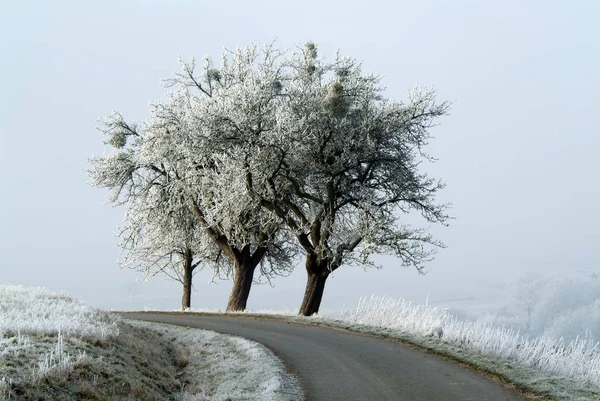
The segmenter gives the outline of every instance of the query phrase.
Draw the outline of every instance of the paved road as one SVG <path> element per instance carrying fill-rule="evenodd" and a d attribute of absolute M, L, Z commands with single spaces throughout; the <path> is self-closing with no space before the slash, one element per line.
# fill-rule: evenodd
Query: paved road
<path fill-rule="evenodd" d="M 435 356 L 406 346 L 394 341 L 322 327 L 274 320 L 243 317 L 202 316 L 186 314 L 123 313 L 124 318 L 167 323 L 204 329 L 241 336 L 264 344 L 282 359 L 291 371 L 300 377 L 308 400 L 373 401 L 451 401 L 472 400 L 501 401 L 525 400 L 526 398 L 486 377 Z"/>

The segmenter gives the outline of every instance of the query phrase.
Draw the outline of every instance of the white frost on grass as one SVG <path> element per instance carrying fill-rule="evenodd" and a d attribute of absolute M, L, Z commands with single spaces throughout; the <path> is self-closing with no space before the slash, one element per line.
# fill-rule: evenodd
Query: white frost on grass
<path fill-rule="evenodd" d="M 51 374 L 71 371 L 76 364 L 83 362 L 86 358 L 85 351 L 75 349 L 69 342 L 65 343 L 65 338 L 70 339 L 74 337 L 92 340 L 102 340 L 118 335 L 118 318 L 102 312 L 75 300 L 63 293 L 55 293 L 43 288 L 30 288 L 19 286 L 0 286 L 0 358 L 6 360 L 10 356 L 15 359 L 6 366 L 0 359 L 0 399 L 8 397 L 13 382 L 17 381 L 18 377 L 8 379 L 1 374 L 11 372 L 17 376 L 26 375 L 36 380 Z M 26 361 L 35 355 L 36 359 Z"/>
<path fill-rule="evenodd" d="M 13 395 L 11 387 L 13 381 L 5 379 L 4 377 L 0 379 L 0 400 L 9 400 Z"/>
<path fill-rule="evenodd" d="M 237 336 L 224 335 L 209 331 L 154 323 L 130 321 L 131 325 L 157 331 L 162 335 L 172 337 L 173 344 L 178 352 L 179 363 L 187 380 L 180 398 L 186 401 L 217 401 L 229 399 L 238 400 L 289 401 L 302 400 L 301 387 L 296 379 L 287 373 L 284 365 L 272 352 L 260 344 Z"/>
<path fill-rule="evenodd" d="M 73 299 L 64 293 L 55 293 L 43 288 L 33 288 L 18 286 L 0 286 L 0 336 L 19 333 L 28 334 L 56 334 L 60 326 L 63 335 L 83 337 L 93 339 L 103 339 L 107 337 L 118 335 L 117 319 L 92 307 Z"/>
<path fill-rule="evenodd" d="M 51 374 L 53 370 L 57 370 L 61 372 L 71 371 L 75 365 L 83 362 L 87 357 L 85 351 L 79 351 L 77 356 L 75 357 L 65 350 L 64 338 L 59 328 L 55 347 L 39 359 L 37 366 L 37 370 L 34 369 L 35 378 L 40 378 Z"/>
<path fill-rule="evenodd" d="M 444 329 L 451 317 L 447 310 L 414 303 L 401 299 L 396 299 L 386 296 L 381 297 L 377 296 L 372 296 L 360 299 L 356 308 L 345 308 L 340 315 L 341 320 L 351 323 L 356 323 L 379 327 L 384 327 L 414 334 L 425 335 L 436 335 L 440 338 L 444 333 Z"/>
<path fill-rule="evenodd" d="M 67 400 L 76 399 L 116 399 L 125 400 L 154 399 L 172 399 L 176 401 L 267 400 L 282 401 L 301 400 L 300 388 L 295 379 L 285 373 L 285 367 L 273 354 L 261 345 L 236 337 L 224 336 L 211 332 L 152 324 L 128 324 L 116 315 L 97 310 L 79 302 L 62 293 L 57 294 L 41 288 L 28 288 L 13 286 L 0 286 L 0 400 L 39 399 Z"/>

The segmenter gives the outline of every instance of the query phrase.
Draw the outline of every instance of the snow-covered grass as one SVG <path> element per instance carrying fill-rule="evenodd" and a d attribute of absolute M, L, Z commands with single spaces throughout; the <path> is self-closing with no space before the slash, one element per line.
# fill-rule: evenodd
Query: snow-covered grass
<path fill-rule="evenodd" d="M 306 323 L 324 325 L 399 339 L 451 358 L 515 384 L 522 389 L 555 400 L 600 400 L 600 345 L 590 337 L 582 337 L 565 344 L 562 340 L 546 335 L 531 338 L 510 328 L 496 326 L 485 320 L 468 321 L 460 320 L 445 309 L 437 308 L 430 305 L 414 303 L 385 296 L 372 296 L 360 299 L 355 308 L 345 308 L 341 313 L 323 314 L 309 318 L 298 316 L 293 311 L 250 311 L 238 314 L 265 317 L 272 317 Z M 223 314 L 219 311 L 195 309 L 190 312 Z"/>
<path fill-rule="evenodd" d="M 222 335 L 208 331 L 153 324 L 122 321 L 118 316 L 91 308 L 63 294 L 52 293 L 44 289 L 9 286 L 0 286 L 0 400 L 40 399 L 65 400 L 69 399 L 174 400 L 224 400 L 228 399 L 269 400 L 299 400 L 302 396 L 300 387 L 295 379 L 286 373 L 283 364 L 268 350 L 261 345 L 241 338 Z"/>

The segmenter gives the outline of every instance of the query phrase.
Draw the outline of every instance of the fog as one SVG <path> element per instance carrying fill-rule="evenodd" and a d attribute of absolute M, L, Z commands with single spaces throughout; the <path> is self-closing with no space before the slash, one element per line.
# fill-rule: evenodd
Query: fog
<path fill-rule="evenodd" d="M 382 75 L 387 96 L 401 101 L 415 84 L 437 87 L 439 99 L 454 101 L 450 115 L 443 118 L 427 151 L 440 160 L 423 168 L 448 183 L 438 200 L 452 203 L 450 227 L 431 227 L 431 232 L 446 244 L 422 275 L 389 257 L 382 257 L 382 270 L 341 267 L 327 283 L 322 309 L 337 310 L 373 293 L 438 304 L 470 317 L 494 313 L 499 323 L 526 325 L 518 298 L 518 282 L 540 280 L 544 295 L 538 299 L 573 298 L 581 287 L 592 294 L 570 306 L 586 317 L 600 294 L 592 276 L 600 273 L 600 222 L 598 185 L 600 137 L 600 51 L 599 4 L 595 2 L 377 2 L 296 2 L 292 5 L 271 1 L 237 2 L 151 2 L 60 2 L 53 4 L 42 2 L 1 2 L 0 7 L 1 91 L 0 105 L 0 284 L 40 286 L 63 291 L 101 308 L 124 310 L 146 308 L 177 309 L 180 304 L 180 284 L 161 277 L 143 283 L 138 273 L 119 269 L 115 233 L 125 210 L 105 204 L 107 192 L 88 186 L 86 158 L 104 152 L 101 135 L 96 129 L 98 118 L 119 109 L 129 121 L 145 119 L 149 102 L 165 95 L 160 81 L 178 68 L 177 56 L 200 58 L 207 54 L 218 59 L 222 48 L 276 40 L 278 46 L 290 48 L 310 40 L 318 44 L 320 53 L 332 55 L 336 49 L 363 62 L 364 70 Z M 298 309 L 304 289 L 305 273 L 301 262 L 292 275 L 252 289 L 249 300 L 250 309 Z M 192 307 L 224 309 L 231 281 L 211 282 L 210 271 L 196 274 Z M 536 327 L 553 327 L 553 315 L 538 305 Z M 555 292 L 563 284 L 570 289 Z"/>

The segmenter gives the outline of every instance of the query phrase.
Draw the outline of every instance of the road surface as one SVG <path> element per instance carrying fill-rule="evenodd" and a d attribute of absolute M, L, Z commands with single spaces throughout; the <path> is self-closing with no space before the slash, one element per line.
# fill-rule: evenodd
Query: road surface
<path fill-rule="evenodd" d="M 125 318 L 159 322 L 204 329 L 240 336 L 262 343 L 282 359 L 292 373 L 298 376 L 304 388 L 307 400 L 348 401 L 465 401 L 470 400 L 503 401 L 524 400 L 528 398 L 482 375 L 431 354 L 411 348 L 396 341 L 323 327 L 277 320 L 232 316 L 203 316 L 188 314 L 124 313 Z"/>

